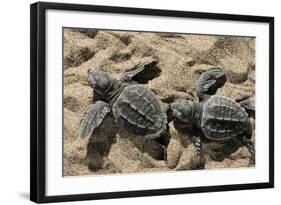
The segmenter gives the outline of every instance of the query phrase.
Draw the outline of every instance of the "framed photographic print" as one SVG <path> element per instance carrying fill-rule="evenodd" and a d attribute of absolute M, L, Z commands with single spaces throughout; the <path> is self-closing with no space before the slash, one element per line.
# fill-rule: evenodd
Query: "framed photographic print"
<path fill-rule="evenodd" d="M 40 203 L 45 202 L 71 201 L 176 194 L 267 188 L 274 188 L 274 17 L 269 17 L 133 8 L 40 2 L 31 5 L 31 140 L 30 197 L 32 201 Z"/>

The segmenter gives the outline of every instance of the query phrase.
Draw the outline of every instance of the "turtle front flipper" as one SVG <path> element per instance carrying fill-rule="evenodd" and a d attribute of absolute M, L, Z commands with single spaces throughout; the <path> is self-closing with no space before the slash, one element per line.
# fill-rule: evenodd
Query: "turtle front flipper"
<path fill-rule="evenodd" d="M 192 139 L 194 145 L 196 149 L 197 155 L 196 159 L 196 163 L 197 169 L 201 169 L 204 168 L 202 157 L 202 146 L 201 137 L 199 136 L 193 136 Z"/>
<path fill-rule="evenodd" d="M 108 104 L 102 101 L 96 101 L 87 112 L 84 118 L 81 123 L 80 132 L 80 137 L 83 139 L 89 137 L 91 137 L 90 136 L 96 127 L 98 127 L 102 121 L 105 117 L 111 110 Z"/>
<path fill-rule="evenodd" d="M 139 83 L 144 84 L 148 83 L 148 81 L 159 76 L 161 72 L 161 70 L 156 66 L 158 62 L 159 61 L 153 60 L 152 61 L 146 64 L 139 66 L 137 69 L 125 72 L 122 74 L 120 80 L 123 82 L 135 82 Z"/>
<path fill-rule="evenodd" d="M 242 107 L 245 109 L 249 116 L 250 117 L 251 117 L 255 119 L 255 97 L 253 96 L 249 96 L 251 97 L 247 97 L 240 100 L 237 100 L 237 101 L 241 106 Z"/>
<path fill-rule="evenodd" d="M 217 91 L 220 88 L 225 84 L 226 80 L 226 75 L 224 71 L 219 68 L 212 68 L 207 71 L 203 73 L 197 81 L 196 84 L 196 93 L 200 100 L 202 100 L 207 97 L 211 95 L 214 95 Z"/>

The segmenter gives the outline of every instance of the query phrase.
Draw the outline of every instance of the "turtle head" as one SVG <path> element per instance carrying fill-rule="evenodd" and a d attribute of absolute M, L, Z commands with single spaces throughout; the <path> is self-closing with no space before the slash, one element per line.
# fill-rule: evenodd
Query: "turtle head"
<path fill-rule="evenodd" d="M 96 69 L 93 68 L 88 70 L 88 75 L 89 81 L 91 85 L 94 90 L 94 93 L 99 99 L 106 100 L 108 94 L 111 90 L 113 86 L 113 85 L 116 80 L 113 78 L 107 73 L 103 71 Z"/>
<path fill-rule="evenodd" d="M 180 99 L 182 100 L 177 100 L 170 105 L 170 110 L 171 108 L 173 118 L 180 121 L 188 124 L 192 124 L 194 116 L 195 111 L 195 107 L 194 102 L 188 100 L 184 100 Z"/>

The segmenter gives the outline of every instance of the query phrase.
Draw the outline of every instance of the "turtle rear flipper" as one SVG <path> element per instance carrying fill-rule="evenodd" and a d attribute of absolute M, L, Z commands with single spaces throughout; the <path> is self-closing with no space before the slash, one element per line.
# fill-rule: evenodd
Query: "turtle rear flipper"
<path fill-rule="evenodd" d="M 159 62 L 155 60 L 154 60 L 149 63 L 144 65 L 139 66 L 137 69 L 125 72 L 122 74 L 120 80 L 123 82 L 127 82 L 134 81 L 138 83 L 144 84 L 148 83 L 148 81 L 159 76 L 161 72 L 161 70 L 155 65 Z"/>
<path fill-rule="evenodd" d="M 83 139 L 89 137 L 91 137 L 90 136 L 95 128 L 99 126 L 102 121 L 105 117 L 111 110 L 108 104 L 102 101 L 96 101 L 87 112 L 86 116 L 84 118 L 81 123 L 80 132 L 80 137 Z"/>
<path fill-rule="evenodd" d="M 244 135 L 241 139 L 242 144 L 246 146 L 251 155 L 251 163 L 255 164 L 255 147 L 253 143 L 250 138 L 249 138 L 245 136 Z"/>
<path fill-rule="evenodd" d="M 196 84 L 196 91 L 198 96 L 200 100 L 204 99 L 204 97 L 212 95 L 214 95 L 217 91 L 220 88 L 225 84 L 226 80 L 226 75 L 224 71 L 219 68 L 212 68 L 207 71 L 203 73 L 197 81 Z"/>
<path fill-rule="evenodd" d="M 170 142 L 171 136 L 169 131 L 169 127 L 167 124 L 167 128 L 162 130 L 162 132 L 157 135 L 160 136 L 154 139 L 152 136 L 152 139 L 156 141 L 162 146 L 163 150 L 163 157 L 161 159 L 167 162 L 167 148 Z M 149 136 L 147 136 L 145 137 L 149 139 Z"/>

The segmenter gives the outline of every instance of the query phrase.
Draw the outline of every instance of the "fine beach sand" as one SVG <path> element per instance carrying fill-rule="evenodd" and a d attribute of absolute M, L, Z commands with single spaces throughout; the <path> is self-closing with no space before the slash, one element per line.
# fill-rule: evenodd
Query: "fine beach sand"
<path fill-rule="evenodd" d="M 159 159 L 163 153 L 159 144 L 139 137 L 129 135 L 118 128 L 111 117 L 107 117 L 102 124 L 95 132 L 89 140 L 80 140 L 79 135 L 80 122 L 92 101 L 93 93 L 87 79 L 87 70 L 94 67 L 117 75 L 136 66 L 149 63 L 155 60 L 159 61 L 157 67 L 161 69 L 161 75 L 148 83 L 148 87 L 161 98 L 168 99 L 179 98 L 197 101 L 195 90 L 195 83 L 202 72 L 213 67 L 220 67 L 227 73 L 227 82 L 224 87 L 218 90 L 217 95 L 227 96 L 235 101 L 255 94 L 255 38 L 247 37 L 216 36 L 204 35 L 175 34 L 159 33 L 109 31 L 85 29 L 72 29 L 64 28 L 64 35 L 64 138 L 63 142 L 64 152 L 64 176 L 122 173 L 177 170 L 189 170 L 194 168 L 196 152 L 194 145 L 188 141 L 190 135 L 179 133 L 170 122 L 171 141 L 167 149 L 167 163 Z M 212 142 L 203 144 L 205 163 L 205 168 L 230 168 L 254 166 L 250 161 L 250 155 L 246 147 L 242 146 L 236 139 L 226 143 L 220 144 Z M 254 119 L 251 119 L 253 130 L 252 140 L 255 141 L 255 126 Z"/>

